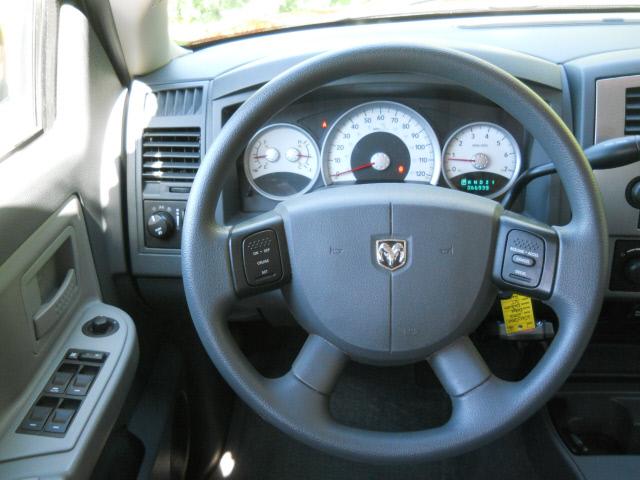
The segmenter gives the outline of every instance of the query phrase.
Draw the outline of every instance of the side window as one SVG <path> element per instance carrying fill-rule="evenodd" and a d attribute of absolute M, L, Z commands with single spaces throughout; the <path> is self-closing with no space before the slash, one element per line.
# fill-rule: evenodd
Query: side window
<path fill-rule="evenodd" d="M 0 0 L 0 159 L 38 133 L 41 128 L 41 101 L 42 33 L 43 16 L 41 0 L 22 0 L 18 1 Z"/>

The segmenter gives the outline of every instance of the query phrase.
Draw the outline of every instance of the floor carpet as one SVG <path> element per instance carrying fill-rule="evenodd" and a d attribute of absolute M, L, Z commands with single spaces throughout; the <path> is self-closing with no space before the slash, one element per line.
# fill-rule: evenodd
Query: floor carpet
<path fill-rule="evenodd" d="M 421 480 L 504 479 L 533 480 L 537 479 L 520 430 L 516 430 L 492 444 L 470 453 L 442 461 L 407 465 L 381 466 L 352 462 L 322 453 L 292 439 L 264 421 L 239 400 L 235 405 L 227 447 L 236 464 L 228 479 L 243 479 L 286 480 L 291 479 L 320 480 Z M 342 377 L 331 399 L 331 409 L 335 418 L 349 425 L 388 431 L 415 430 L 440 425 L 449 417 L 450 405 L 447 397 L 426 365 L 382 369 L 352 363 Z M 215 478 L 223 478 L 219 470 Z"/>

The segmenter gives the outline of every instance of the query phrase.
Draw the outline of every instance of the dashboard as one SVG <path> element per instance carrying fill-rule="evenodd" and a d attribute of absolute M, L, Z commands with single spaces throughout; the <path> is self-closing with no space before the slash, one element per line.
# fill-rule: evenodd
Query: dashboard
<path fill-rule="evenodd" d="M 315 28 L 275 33 L 222 42 L 183 56 L 133 83 L 128 100 L 126 147 L 128 230 L 132 273 L 140 277 L 180 277 L 180 228 L 191 185 L 201 159 L 232 114 L 265 83 L 286 69 L 327 49 L 366 42 L 425 41 L 461 50 L 487 60 L 523 81 L 555 110 L 584 148 L 600 141 L 624 135 L 634 117 L 627 111 L 640 87 L 640 13 L 595 13 L 583 14 L 497 15 L 485 17 L 456 17 Z M 536 140 L 500 106 L 443 79 L 390 72 L 347 78 L 306 94 L 257 129 L 229 177 L 215 215 L 219 222 L 229 224 L 271 210 L 281 201 L 319 189 L 369 182 L 419 182 L 437 188 L 453 188 L 499 200 L 511 189 L 513 180 L 524 170 L 552 161 Z M 638 164 L 595 172 L 602 191 L 610 234 L 611 283 L 606 295 L 619 298 L 640 298 L 640 286 L 625 281 L 623 273 L 627 259 L 640 249 L 640 212 L 626 200 L 625 191 L 638 174 Z M 559 179 L 552 175 L 531 182 L 512 208 L 549 224 L 563 225 L 571 216 Z"/>
<path fill-rule="evenodd" d="M 257 212 L 271 209 L 277 202 L 321 188 L 336 187 L 357 183 L 408 182 L 452 188 L 491 198 L 498 198 L 508 190 L 528 158 L 528 136 L 522 127 L 502 109 L 470 93 L 454 89 L 391 95 L 383 92 L 383 85 L 371 78 L 368 87 L 370 95 L 353 96 L 348 88 L 324 89 L 286 109 L 258 131 L 249 142 L 243 156 L 239 159 L 237 176 L 242 212 Z M 410 86 L 399 81 L 394 84 L 395 91 L 410 90 Z"/>

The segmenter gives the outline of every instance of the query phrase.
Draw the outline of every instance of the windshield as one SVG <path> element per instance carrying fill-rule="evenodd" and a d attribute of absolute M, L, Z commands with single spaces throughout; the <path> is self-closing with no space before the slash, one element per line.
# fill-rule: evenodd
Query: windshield
<path fill-rule="evenodd" d="M 193 45 L 233 37 L 286 28 L 350 20 L 408 16 L 415 15 L 531 11 L 569 9 L 613 9 L 617 7 L 639 7 L 638 0 L 566 0 L 562 2 L 554 0 L 359 0 L 169 0 L 170 34 L 175 41 L 184 45 Z"/>

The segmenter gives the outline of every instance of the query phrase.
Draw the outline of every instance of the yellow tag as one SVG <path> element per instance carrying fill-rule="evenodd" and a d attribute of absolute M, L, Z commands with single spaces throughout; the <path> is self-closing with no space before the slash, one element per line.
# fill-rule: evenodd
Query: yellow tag
<path fill-rule="evenodd" d="M 525 331 L 535 329 L 535 321 L 531 298 L 514 293 L 510 298 L 501 300 L 501 306 L 507 335 Z"/>

